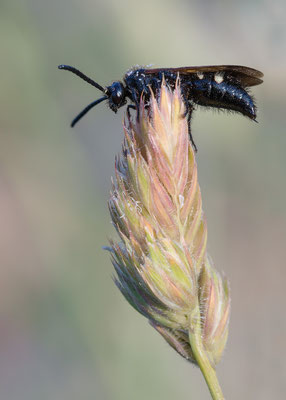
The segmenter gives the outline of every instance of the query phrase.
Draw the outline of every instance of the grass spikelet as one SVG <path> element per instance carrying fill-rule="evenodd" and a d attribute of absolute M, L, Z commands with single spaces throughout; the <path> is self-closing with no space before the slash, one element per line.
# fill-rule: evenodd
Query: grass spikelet
<path fill-rule="evenodd" d="M 214 399 L 224 399 L 215 374 L 215 365 L 219 362 L 227 339 L 230 302 L 227 283 L 213 267 L 206 252 L 207 236 L 206 220 L 203 212 L 201 194 L 197 178 L 197 166 L 194 152 L 189 140 L 187 120 L 184 116 L 185 108 L 181 95 L 179 83 L 171 90 L 163 81 L 159 98 L 152 96 L 148 110 L 144 105 L 144 98 L 140 101 L 138 121 L 127 119 L 124 125 L 125 139 L 121 155 L 116 160 L 115 180 L 109 202 L 111 218 L 120 238 L 120 243 L 111 242 L 112 261 L 117 275 L 115 279 L 116 284 L 129 303 L 139 312 L 147 318 L 151 324 L 180 355 L 200 367 Z"/>

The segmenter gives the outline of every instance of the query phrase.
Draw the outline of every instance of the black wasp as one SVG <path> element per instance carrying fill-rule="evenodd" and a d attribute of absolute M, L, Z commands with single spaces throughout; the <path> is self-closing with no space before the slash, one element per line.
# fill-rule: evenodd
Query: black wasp
<path fill-rule="evenodd" d="M 168 85 L 172 88 L 174 88 L 179 73 L 182 96 L 185 103 L 188 120 L 189 133 L 191 141 L 196 151 L 196 146 L 193 140 L 190 128 L 191 115 L 195 105 L 224 109 L 240 113 L 256 121 L 256 108 L 253 96 L 248 92 L 248 88 L 262 83 L 263 73 L 255 69 L 243 66 L 229 65 L 207 66 L 151 69 L 143 68 L 132 69 L 125 74 L 123 81 L 115 81 L 111 85 L 104 88 L 75 68 L 67 65 L 61 65 L 57 68 L 70 71 L 104 93 L 104 96 L 91 103 L 79 113 L 71 123 L 72 127 L 92 108 L 103 101 L 108 100 L 109 107 L 116 113 L 119 108 L 126 104 L 128 99 L 131 103 L 127 107 L 128 114 L 130 114 L 130 109 L 136 109 L 138 114 L 138 108 L 141 95 L 143 94 L 145 103 L 147 108 L 151 93 L 150 88 L 157 95 L 160 89 L 163 77 Z"/>

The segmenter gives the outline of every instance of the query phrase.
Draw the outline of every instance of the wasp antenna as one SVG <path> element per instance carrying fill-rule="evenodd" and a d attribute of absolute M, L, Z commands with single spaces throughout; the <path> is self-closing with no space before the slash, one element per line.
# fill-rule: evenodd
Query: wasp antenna
<path fill-rule="evenodd" d="M 75 117 L 71 123 L 71 127 L 74 127 L 75 125 L 87 112 L 98 104 L 107 99 L 109 98 L 107 96 L 103 96 L 103 97 L 91 103 L 87 106 Z"/>
<path fill-rule="evenodd" d="M 82 79 L 91 85 L 95 87 L 104 93 L 105 93 L 105 89 L 100 85 L 75 68 L 71 66 L 65 65 L 60 65 L 59 64 L 58 69 L 65 70 L 69 71 L 80 77 Z"/>

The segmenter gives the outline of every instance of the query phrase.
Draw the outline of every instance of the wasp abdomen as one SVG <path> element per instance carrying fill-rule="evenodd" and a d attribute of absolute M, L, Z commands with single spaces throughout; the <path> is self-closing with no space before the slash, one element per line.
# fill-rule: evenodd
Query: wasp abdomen
<path fill-rule="evenodd" d="M 245 89 L 231 82 L 224 81 L 218 82 L 211 78 L 207 78 L 205 79 L 198 79 L 192 82 L 192 86 L 190 92 L 190 96 L 196 104 L 203 106 L 226 109 L 239 112 L 252 119 L 256 119 L 256 108 L 252 98 Z"/>

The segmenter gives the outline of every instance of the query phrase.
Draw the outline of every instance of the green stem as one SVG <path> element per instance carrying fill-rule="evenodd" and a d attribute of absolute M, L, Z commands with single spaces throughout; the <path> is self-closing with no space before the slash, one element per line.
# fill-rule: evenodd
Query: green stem
<path fill-rule="evenodd" d="M 190 318 L 189 340 L 193 353 L 198 365 L 202 372 L 211 394 L 213 400 L 225 400 L 217 378 L 215 369 L 213 367 L 205 351 L 202 341 L 201 332 L 200 313 L 198 305 L 193 312 Z"/>

